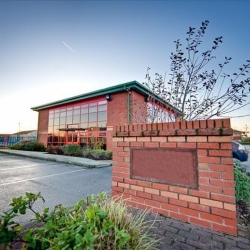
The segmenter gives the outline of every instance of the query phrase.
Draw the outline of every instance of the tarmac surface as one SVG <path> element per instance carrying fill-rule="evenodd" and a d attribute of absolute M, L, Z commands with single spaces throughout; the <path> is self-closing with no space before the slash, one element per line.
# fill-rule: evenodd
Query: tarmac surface
<path fill-rule="evenodd" d="M 156 219 L 153 229 L 151 231 L 155 236 L 157 238 L 161 240 L 158 248 L 163 250 L 168 249 L 173 249 L 196 250 L 200 249 L 209 250 L 235 250 L 237 249 L 250 250 L 250 233 L 247 227 L 239 225 L 238 230 L 238 235 L 237 237 L 219 232 L 203 228 L 198 226 L 183 222 L 174 219 L 153 214 L 148 214 L 147 217 L 148 221 Z M 33 152 L 23 151 L 4 149 L 0 149 L 0 152 L 5 153 L 22 156 L 35 158 L 50 161 L 55 161 L 87 167 L 103 167 L 112 165 L 112 161 L 96 161 L 79 157 L 71 157 L 56 155 L 52 155 L 42 152 Z"/>

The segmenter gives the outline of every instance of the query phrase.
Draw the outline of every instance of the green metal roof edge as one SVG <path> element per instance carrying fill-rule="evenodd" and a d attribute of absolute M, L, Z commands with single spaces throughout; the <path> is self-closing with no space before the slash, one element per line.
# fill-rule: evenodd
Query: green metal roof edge
<path fill-rule="evenodd" d="M 133 80 L 135 81 L 132 81 L 116 85 L 102 89 L 79 95 L 49 103 L 31 108 L 34 111 L 39 111 L 45 109 L 50 108 L 61 105 L 66 104 L 73 102 L 80 101 L 86 99 L 97 97 L 103 95 L 115 93 L 120 92 L 126 90 L 133 89 L 138 91 L 146 96 L 149 95 L 151 96 L 158 101 L 170 106 L 170 107 L 176 111 L 181 114 L 181 111 L 176 108 L 156 95 L 143 85 L 137 81 Z"/>

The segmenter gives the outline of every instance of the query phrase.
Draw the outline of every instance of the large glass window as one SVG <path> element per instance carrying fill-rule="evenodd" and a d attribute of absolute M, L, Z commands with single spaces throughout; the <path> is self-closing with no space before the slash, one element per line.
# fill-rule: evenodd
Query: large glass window
<path fill-rule="evenodd" d="M 48 141 L 48 145 L 63 145 L 66 143 L 78 143 L 78 142 L 82 145 L 86 145 L 92 141 L 96 138 L 95 140 L 101 140 L 106 141 L 106 134 L 107 112 L 107 100 L 101 100 L 103 101 L 78 104 L 63 108 L 50 110 L 49 112 L 48 133 L 49 131 Z"/>

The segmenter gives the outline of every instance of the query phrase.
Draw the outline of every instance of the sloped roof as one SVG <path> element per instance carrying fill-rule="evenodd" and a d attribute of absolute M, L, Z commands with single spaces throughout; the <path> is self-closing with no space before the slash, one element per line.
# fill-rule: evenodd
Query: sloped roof
<path fill-rule="evenodd" d="M 12 135 L 26 134 L 38 131 L 36 130 L 25 130 L 27 131 L 22 131 L 11 134 Z"/>
<path fill-rule="evenodd" d="M 100 96 L 104 96 L 108 94 L 111 94 L 120 92 L 131 89 L 145 96 L 145 97 L 149 95 L 155 99 L 156 100 L 170 107 L 178 113 L 181 114 L 181 111 L 177 109 L 173 106 L 156 95 L 150 91 L 150 90 L 140 83 L 136 81 L 130 81 L 132 82 L 128 82 L 102 89 L 75 96 L 68 98 L 49 103 L 34 107 L 30 108 L 34 111 L 39 111 L 45 109 L 50 108 L 61 105 L 66 104 L 73 102 L 85 100 L 96 97 Z"/>

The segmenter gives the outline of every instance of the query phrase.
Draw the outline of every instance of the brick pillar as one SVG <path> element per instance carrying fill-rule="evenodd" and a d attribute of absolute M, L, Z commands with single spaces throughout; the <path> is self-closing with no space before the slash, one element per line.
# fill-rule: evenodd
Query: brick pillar
<path fill-rule="evenodd" d="M 237 235 L 236 207 L 231 139 L 232 137 L 232 131 L 229 119 L 218 119 L 216 120 L 206 120 L 157 124 L 151 124 L 119 126 L 114 128 L 113 141 L 112 195 L 120 195 L 127 199 L 128 204 L 143 209 L 152 209 L 153 212 L 159 213 L 177 219 L 229 234 Z M 158 161 L 157 154 L 166 157 L 165 154 L 160 154 L 163 150 L 168 155 L 173 155 L 175 151 L 177 156 L 176 162 L 164 158 L 164 162 L 158 166 L 153 164 Z M 187 164 L 188 171 L 184 168 L 185 164 L 185 159 L 178 162 L 182 156 L 181 153 L 194 156 L 198 163 L 193 166 L 189 166 L 192 162 L 192 156 Z M 184 185 L 181 181 L 179 183 L 173 182 L 174 179 L 181 180 L 181 175 L 183 174 L 182 178 L 188 177 L 192 183 L 192 178 L 196 178 L 194 183 Z M 154 160 L 140 155 L 146 150 L 154 150 Z M 136 161 L 135 152 L 139 152 L 141 161 L 145 161 L 141 167 Z M 180 178 L 176 178 L 176 173 L 179 173 Z M 151 173 L 154 178 L 149 178 Z M 179 171 L 182 164 L 182 172 Z"/>

